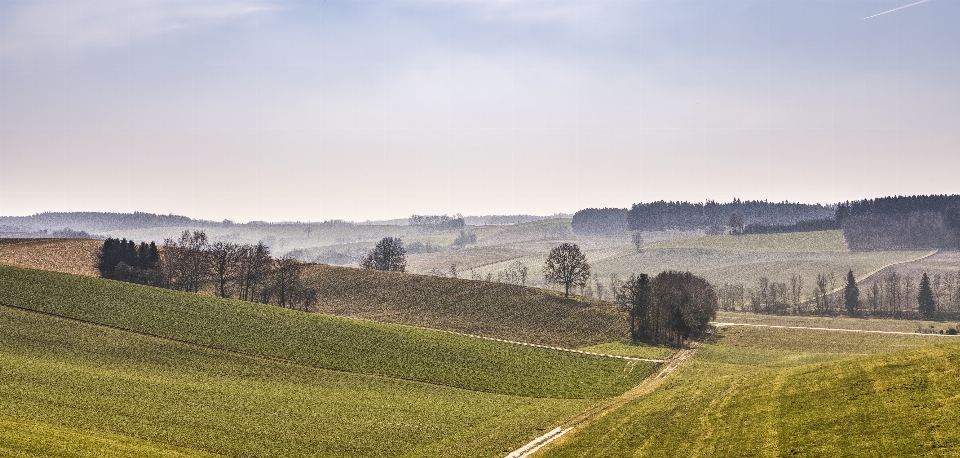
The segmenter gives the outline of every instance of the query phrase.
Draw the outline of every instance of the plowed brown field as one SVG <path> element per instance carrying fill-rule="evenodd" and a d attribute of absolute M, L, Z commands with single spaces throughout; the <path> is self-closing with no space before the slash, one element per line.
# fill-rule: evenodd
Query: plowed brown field
<path fill-rule="evenodd" d="M 94 266 L 94 259 L 96 251 L 102 246 L 103 241 L 84 239 L 20 239 L 11 243 L 0 243 L 0 264 L 46 270 L 90 276 L 100 276 Z"/>

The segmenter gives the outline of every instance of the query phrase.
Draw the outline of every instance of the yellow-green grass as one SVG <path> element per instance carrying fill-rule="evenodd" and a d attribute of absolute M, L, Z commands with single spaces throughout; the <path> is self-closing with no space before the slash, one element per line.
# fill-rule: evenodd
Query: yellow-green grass
<path fill-rule="evenodd" d="M 299 312 L 266 305 L 217 298 L 89 277 L 0 266 L 0 303 L 41 311 L 168 338 L 325 368 L 368 374 L 377 374 L 483 391 L 536 397 L 599 398 L 615 395 L 638 383 L 642 375 L 621 378 L 624 361 L 539 348 L 510 344 L 434 331 Z"/>
<path fill-rule="evenodd" d="M 221 455 L 158 443 L 121 435 L 73 428 L 32 421 L 19 420 L 10 418 L 0 418 L 0 456 L 18 458 L 70 457 L 79 458 L 98 458 L 106 456 L 124 458 L 149 458 L 216 457 Z"/>
<path fill-rule="evenodd" d="M 573 348 L 619 340 L 628 333 L 625 317 L 607 302 L 566 299 L 555 292 L 501 283 L 327 266 L 315 266 L 312 275 L 320 296 L 319 310 L 330 314 L 360 317 L 395 323 L 413 325 L 518 341 Z"/>
<path fill-rule="evenodd" d="M 683 365 L 657 390 L 630 403 L 582 429 L 566 436 L 542 456 L 812 456 L 875 456 L 954 455 L 960 452 L 960 428 L 951 420 L 960 403 L 956 394 L 960 388 L 960 341 L 918 336 L 907 336 L 762 328 L 722 328 L 715 342 L 703 346 L 692 359 Z"/>
<path fill-rule="evenodd" d="M 398 379 L 334 371 L 197 346 L 13 308 L 0 306 L 0 452 L 15 456 L 208 456 L 212 454 L 240 457 L 265 456 L 325 456 L 348 457 L 389 456 L 492 456 L 506 448 L 514 447 L 558 420 L 593 403 L 589 400 L 547 399 L 494 394 Z"/>

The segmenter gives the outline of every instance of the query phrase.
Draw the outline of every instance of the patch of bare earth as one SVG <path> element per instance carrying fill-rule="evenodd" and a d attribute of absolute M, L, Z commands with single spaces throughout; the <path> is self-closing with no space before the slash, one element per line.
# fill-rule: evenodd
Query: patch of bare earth
<path fill-rule="evenodd" d="M 94 266 L 94 260 L 97 250 L 101 247 L 103 242 L 98 240 L 78 239 L 20 239 L 15 242 L 0 244 L 0 264 L 90 276 L 100 276 Z"/>

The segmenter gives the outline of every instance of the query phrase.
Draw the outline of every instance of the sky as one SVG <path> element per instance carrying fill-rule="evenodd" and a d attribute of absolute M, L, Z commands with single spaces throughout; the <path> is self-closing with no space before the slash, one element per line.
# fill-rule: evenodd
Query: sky
<path fill-rule="evenodd" d="M 960 193 L 960 1 L 933 0 L 865 19 L 910 4 L 912 0 L 631 0 L 623 1 L 473 0 L 309 1 L 227 0 L 0 1 L 0 215 L 26 215 L 47 211 L 94 211 L 171 213 L 212 220 L 316 221 L 406 218 L 413 214 L 550 214 L 660 200 L 729 201 L 733 198 L 818 203 L 895 195 Z"/>

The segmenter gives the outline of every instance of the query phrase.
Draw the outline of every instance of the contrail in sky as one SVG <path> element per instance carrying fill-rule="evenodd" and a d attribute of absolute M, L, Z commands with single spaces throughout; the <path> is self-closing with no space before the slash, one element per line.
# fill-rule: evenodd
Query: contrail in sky
<path fill-rule="evenodd" d="M 892 12 L 906 8 L 912 6 L 930 1 L 931 0 L 922 0 L 917 2 L 900 7 L 886 11 L 870 16 L 864 18 L 862 19 L 867 19 L 871 18 Z"/>

